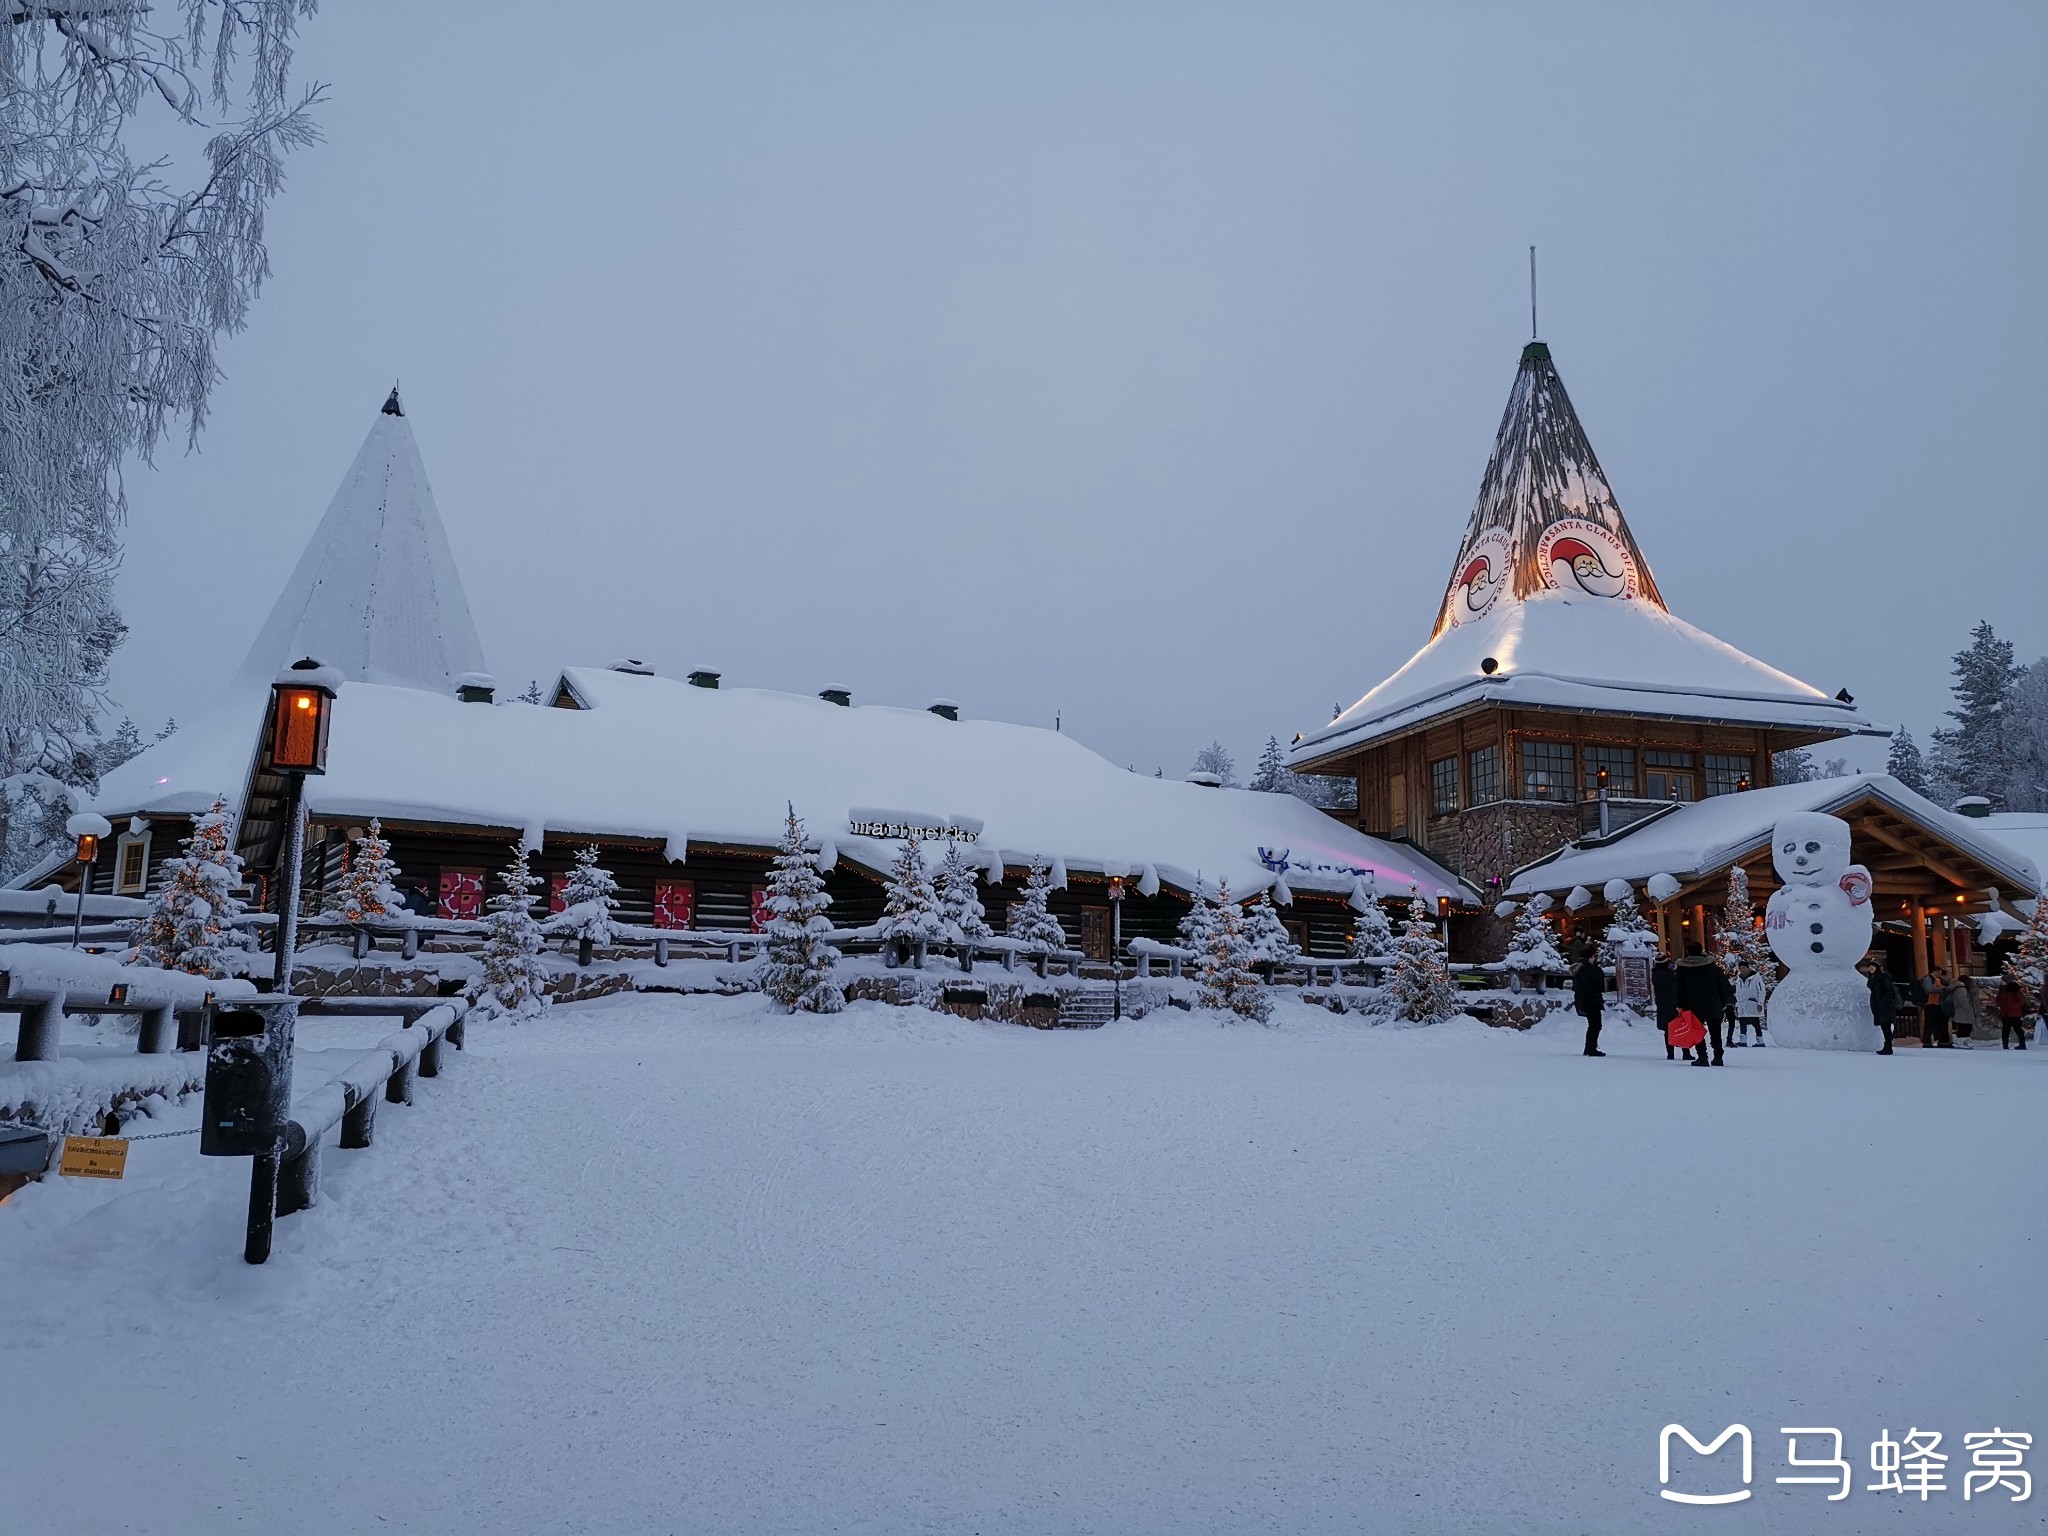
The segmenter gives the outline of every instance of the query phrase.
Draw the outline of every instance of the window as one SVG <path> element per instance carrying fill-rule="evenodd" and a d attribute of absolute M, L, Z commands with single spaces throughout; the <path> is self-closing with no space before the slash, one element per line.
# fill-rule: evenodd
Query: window
<path fill-rule="evenodd" d="M 439 872 L 438 885 L 437 916 L 448 919 L 471 920 L 481 916 L 483 904 L 484 872 L 479 869 L 444 868 Z"/>
<path fill-rule="evenodd" d="M 1663 768 L 1649 768 L 1645 775 L 1648 798 L 1661 801 L 1691 802 L 1695 797 L 1695 778 L 1694 773 Z"/>
<path fill-rule="evenodd" d="M 1500 799 L 1502 794 L 1500 754 L 1498 746 L 1487 746 L 1471 751 L 1468 755 L 1468 779 L 1471 803 L 1475 805 L 1487 804 Z"/>
<path fill-rule="evenodd" d="M 1715 796 L 1737 792 L 1745 782 L 1753 784 L 1753 757 L 1746 755 L 1705 754 L 1706 795 Z"/>
<path fill-rule="evenodd" d="M 1540 741 L 1525 741 L 1521 747 L 1522 798 L 1541 800 L 1565 800 L 1573 797 L 1573 748 L 1567 743 Z"/>
<path fill-rule="evenodd" d="M 694 883 L 690 881 L 657 881 L 654 886 L 652 926 L 661 929 L 689 929 L 694 923 Z"/>
<path fill-rule="evenodd" d="M 1586 745 L 1581 752 L 1582 769 L 1585 789 L 1589 795 L 1597 795 L 1600 783 L 1599 772 L 1603 767 L 1607 770 L 1607 789 L 1610 796 L 1632 798 L 1636 795 L 1635 754 L 1633 748 L 1599 745 Z"/>
<path fill-rule="evenodd" d="M 1434 761 L 1430 766 L 1432 814 L 1439 817 L 1454 814 L 1459 808 L 1458 762 L 1456 756 Z"/>
<path fill-rule="evenodd" d="M 117 843 L 115 875 L 115 893 L 131 895 L 140 894 L 146 892 L 148 868 L 149 833 L 123 835 Z"/>
<path fill-rule="evenodd" d="M 1644 761 L 1647 766 L 1690 770 L 1694 765 L 1693 755 L 1688 751 L 1677 751 L 1661 749 L 1651 749 L 1644 752 Z"/>

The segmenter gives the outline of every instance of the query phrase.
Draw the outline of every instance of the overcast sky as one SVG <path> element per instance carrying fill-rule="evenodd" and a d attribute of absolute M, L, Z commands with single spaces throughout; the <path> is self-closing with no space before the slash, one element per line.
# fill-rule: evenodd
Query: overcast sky
<path fill-rule="evenodd" d="M 133 475 L 117 702 L 147 727 L 205 705 L 238 663 L 394 379 L 399 378 L 493 670 L 507 684 L 632 653 L 669 672 L 709 664 L 740 683 L 916 704 L 951 695 L 970 713 L 1065 727 L 1115 760 L 1178 774 L 1213 735 L 1245 759 L 1357 698 L 1425 641 L 1527 332 L 1526 247 L 1540 247 L 1542 332 L 1673 611 L 1766 660 L 1924 733 L 1946 705 L 1947 657 L 1983 616 L 2030 658 L 2048 651 L 2041 445 L 2047 410 L 2048 10 L 2038 5 L 1064 5 L 552 4 L 329 0 L 303 34 L 301 75 L 332 82 L 323 145 L 297 157 L 270 226 L 274 276 L 226 365 L 200 451 Z"/>

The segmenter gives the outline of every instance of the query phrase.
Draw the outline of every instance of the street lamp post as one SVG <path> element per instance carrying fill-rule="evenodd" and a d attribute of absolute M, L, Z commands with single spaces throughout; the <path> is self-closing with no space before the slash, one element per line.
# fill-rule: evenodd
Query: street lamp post
<path fill-rule="evenodd" d="M 1124 877 L 1114 874 L 1109 880 L 1108 894 L 1112 910 L 1112 937 L 1113 1017 L 1120 1022 L 1121 1016 L 1121 945 L 1120 928 L 1121 908 L 1124 897 Z"/>
<path fill-rule="evenodd" d="M 310 658 L 304 658 L 280 673 L 273 687 L 275 703 L 270 749 L 272 763 L 287 779 L 284 868 L 280 886 L 274 991 L 288 994 L 295 952 L 304 842 L 304 779 L 310 774 L 324 774 L 333 706 L 340 675 Z"/>
<path fill-rule="evenodd" d="M 111 825 L 104 817 L 87 812 L 75 814 L 67 820 L 66 831 L 76 839 L 75 857 L 79 867 L 79 885 L 74 917 L 74 933 L 71 947 L 75 949 L 81 945 L 83 917 L 100 840 L 112 833 Z"/>

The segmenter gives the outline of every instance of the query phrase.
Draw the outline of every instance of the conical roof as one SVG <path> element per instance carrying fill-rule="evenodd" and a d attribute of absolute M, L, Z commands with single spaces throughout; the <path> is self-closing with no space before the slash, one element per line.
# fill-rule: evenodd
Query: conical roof
<path fill-rule="evenodd" d="M 1872 729 L 1846 698 L 1830 696 L 1669 613 L 1542 341 L 1524 347 L 1513 388 L 1430 640 L 1408 662 L 1329 723 L 1305 734 L 1288 757 L 1293 768 L 1320 764 L 1479 702 L 1580 713 L 1786 727 L 1816 738 Z"/>
<path fill-rule="evenodd" d="M 238 681 L 266 683 L 289 662 L 311 655 L 351 680 L 446 690 L 460 674 L 484 671 L 483 654 L 449 544 L 415 440 L 394 386 L 248 655 Z"/>
<path fill-rule="evenodd" d="M 1544 343 L 1534 340 L 1524 347 L 1511 393 L 1432 634 L 1482 616 L 1502 600 L 1523 600 L 1542 590 L 1574 590 L 1665 606 Z"/>

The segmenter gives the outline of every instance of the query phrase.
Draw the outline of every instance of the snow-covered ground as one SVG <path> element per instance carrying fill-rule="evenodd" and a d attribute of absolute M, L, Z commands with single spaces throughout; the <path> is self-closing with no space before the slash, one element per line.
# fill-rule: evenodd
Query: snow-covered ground
<path fill-rule="evenodd" d="M 1668 1065 L 1647 1029 L 1608 1028 L 1609 1059 L 1586 1061 L 1564 1022 L 1522 1036 L 1465 1023 L 1403 1031 L 1286 1004 L 1271 1031 L 1172 1011 L 1090 1033 L 1038 1033 L 865 1004 L 836 1019 L 771 1017 L 757 997 L 626 998 L 558 1010 L 537 1026 L 482 1026 L 412 1108 L 385 1107 L 371 1151 L 327 1154 L 327 1202 L 282 1223 L 269 1267 L 239 1262 L 246 1165 L 199 1160 L 191 1137 L 137 1143 L 124 1184 L 51 1179 L 0 1209 L 0 1526 L 54 1532 L 1254 1532 L 2039 1529 L 2048 1503 L 1962 1502 L 1963 1433 L 1998 1427 L 2048 1435 L 2042 1220 L 2048 1053 L 1732 1051 L 1720 1072 Z M 1704 1439 L 1739 1420 L 1756 1434 L 1754 1498 L 1717 1511 L 1657 1499 L 1658 1430 L 1676 1420 Z M 1916 1427 L 1943 1431 L 1949 1488 L 1925 1503 L 1865 1491 L 1869 1442 Z M 1841 1427 L 1858 1472 L 1848 1501 L 1773 1482 L 1788 1469 L 1781 1424 Z M 1720 1491 L 1687 1452 L 1672 1487 Z"/>

